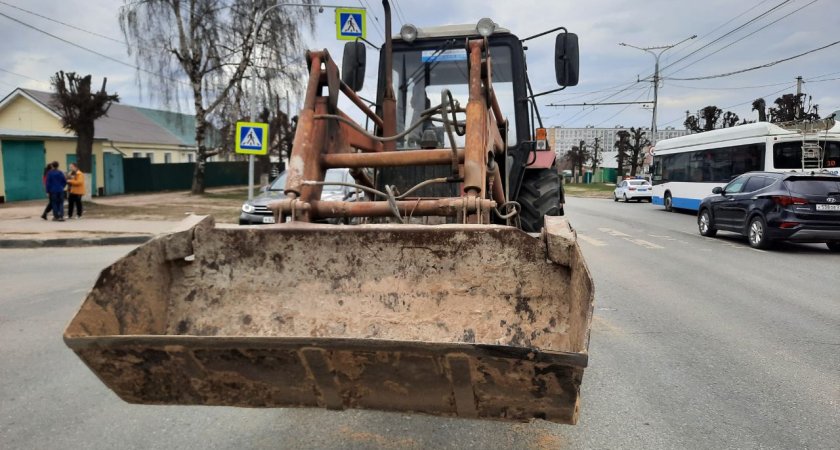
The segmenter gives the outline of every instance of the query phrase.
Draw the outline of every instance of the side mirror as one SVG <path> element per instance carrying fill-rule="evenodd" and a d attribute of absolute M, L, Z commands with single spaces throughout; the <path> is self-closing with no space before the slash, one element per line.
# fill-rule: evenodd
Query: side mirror
<path fill-rule="evenodd" d="M 342 63 L 342 81 L 350 87 L 355 93 L 362 89 L 364 81 L 366 61 L 366 49 L 364 43 L 355 41 L 346 43 L 344 49 Z"/>
<path fill-rule="evenodd" d="M 718 186 L 718 187 L 713 188 L 712 193 L 715 194 L 721 194 L 724 192 L 723 188 Z"/>
<path fill-rule="evenodd" d="M 556 37 L 555 48 L 555 70 L 557 83 L 561 86 L 577 86 L 579 78 L 579 56 L 578 37 L 576 34 L 564 32 L 560 34 Z"/>

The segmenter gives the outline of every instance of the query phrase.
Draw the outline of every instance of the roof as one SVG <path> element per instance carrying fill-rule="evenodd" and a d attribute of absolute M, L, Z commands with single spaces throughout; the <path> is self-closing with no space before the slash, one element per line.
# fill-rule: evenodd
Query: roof
<path fill-rule="evenodd" d="M 107 115 L 95 120 L 95 138 L 108 140 L 116 142 L 194 147 L 194 135 L 179 131 L 190 129 L 184 125 L 191 123 L 194 131 L 194 116 L 174 112 L 155 110 L 116 103 L 113 103 L 109 109 Z M 31 100 L 54 116 L 59 117 L 58 111 L 53 104 L 54 93 L 18 88 L 0 102 L 0 107 L 19 96 L 23 96 Z M 173 123 L 167 125 L 168 120 Z"/>
<path fill-rule="evenodd" d="M 771 136 L 800 136 L 799 132 L 783 128 L 775 124 L 767 122 L 759 122 L 741 125 L 699 133 L 663 140 L 656 143 L 655 148 L 656 152 L 674 149 L 682 147 L 751 138 Z M 834 134 L 840 132 L 840 126 L 836 126 L 828 132 Z"/>
<path fill-rule="evenodd" d="M 52 133 L 36 131 L 14 129 L 0 128 L 0 138 L 6 138 L 17 139 L 15 138 L 25 139 L 29 138 L 36 139 L 60 139 L 75 140 L 75 136 L 58 133 Z"/>

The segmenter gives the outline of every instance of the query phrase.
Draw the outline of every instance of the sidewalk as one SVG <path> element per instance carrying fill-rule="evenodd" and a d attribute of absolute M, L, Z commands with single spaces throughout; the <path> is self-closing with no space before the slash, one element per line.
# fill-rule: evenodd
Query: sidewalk
<path fill-rule="evenodd" d="M 108 219 L 69 219 L 62 222 L 43 220 L 36 214 L 35 218 L 0 219 L 0 248 L 28 248 L 66 246 L 83 246 L 133 244 L 144 243 L 159 234 L 163 234 L 176 227 L 179 222 L 175 221 Z"/>
<path fill-rule="evenodd" d="M 188 192 L 172 192 L 96 198 L 94 202 L 85 202 L 85 216 L 81 219 L 68 219 L 62 222 L 40 219 L 46 201 L 40 200 L 1 205 L 0 210 L 0 248 L 29 248 L 67 246 L 85 246 L 130 244 L 134 245 L 143 243 L 158 235 L 169 232 L 191 213 L 213 215 L 220 226 L 234 226 L 225 224 L 235 222 L 242 196 L 242 187 L 210 189 L 207 196 L 190 196 Z"/>

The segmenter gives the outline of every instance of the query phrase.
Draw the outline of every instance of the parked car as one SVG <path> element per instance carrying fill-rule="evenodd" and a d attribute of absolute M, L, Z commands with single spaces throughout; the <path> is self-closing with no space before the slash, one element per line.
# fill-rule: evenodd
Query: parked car
<path fill-rule="evenodd" d="M 287 174 L 284 170 L 261 194 L 242 204 L 239 225 L 268 224 L 274 223 L 274 217 L 272 212 L 267 206 L 271 201 L 283 198 Z M 344 200 L 355 200 L 356 191 L 350 186 L 324 185 L 322 191 L 321 200 L 339 201 Z M 325 182 L 333 182 L 356 183 L 348 169 L 328 169 L 325 178 Z"/>
<path fill-rule="evenodd" d="M 624 180 L 617 185 L 614 191 L 614 201 L 618 202 L 620 198 L 627 202 L 632 199 L 637 201 L 646 200 L 650 202 L 652 198 L 652 185 L 647 180 L 639 179 L 627 179 L 629 180 Z"/>
<path fill-rule="evenodd" d="M 781 240 L 810 243 L 826 243 L 830 251 L 840 252 L 840 176 L 825 174 L 810 175 L 798 173 L 750 172 L 739 176 L 723 187 L 714 187 L 712 195 L 702 200 L 698 213 L 698 227 L 701 235 L 710 237 L 715 236 L 718 230 L 735 232 L 747 236 L 750 245 L 755 248 L 768 248 L 773 242 Z"/>

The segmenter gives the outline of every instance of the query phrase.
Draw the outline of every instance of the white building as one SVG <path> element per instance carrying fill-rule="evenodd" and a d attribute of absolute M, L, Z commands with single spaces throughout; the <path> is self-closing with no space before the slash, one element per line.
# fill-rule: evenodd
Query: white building
<path fill-rule="evenodd" d="M 600 167 L 609 168 L 617 168 L 617 153 L 613 144 L 618 140 L 616 134 L 622 130 L 630 131 L 630 127 L 597 128 L 590 126 L 583 128 L 571 128 L 555 127 L 548 130 L 549 145 L 556 151 L 559 158 L 574 146 L 577 146 L 582 139 L 589 146 L 594 145 L 596 137 L 599 141 L 599 152 L 602 156 Z M 690 134 L 689 130 L 667 127 L 657 131 L 656 141 L 682 136 Z M 642 128 L 646 133 L 645 138 L 649 138 L 650 128 Z"/>

